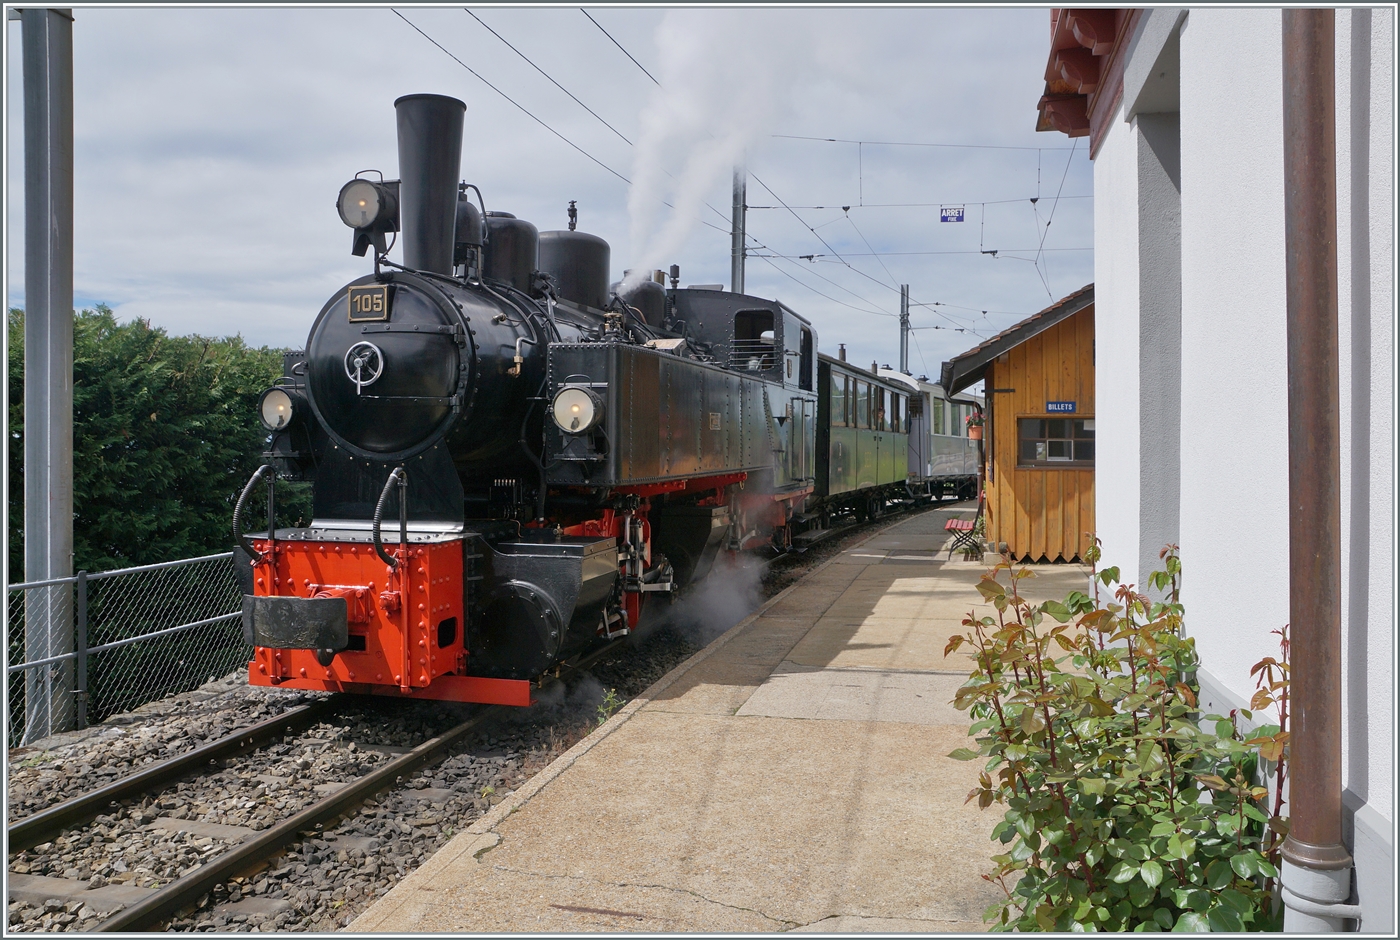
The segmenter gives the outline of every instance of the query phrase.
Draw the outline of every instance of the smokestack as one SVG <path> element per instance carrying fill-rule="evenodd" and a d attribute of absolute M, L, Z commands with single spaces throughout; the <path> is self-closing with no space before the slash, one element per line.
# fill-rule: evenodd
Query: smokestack
<path fill-rule="evenodd" d="M 846 349 L 844 343 L 840 343 L 838 351 L 840 361 L 845 362 L 846 360 Z"/>
<path fill-rule="evenodd" d="M 400 224 L 405 267 L 451 276 L 452 268 L 465 103 L 452 97 L 418 93 L 396 99 L 400 184 Z"/>

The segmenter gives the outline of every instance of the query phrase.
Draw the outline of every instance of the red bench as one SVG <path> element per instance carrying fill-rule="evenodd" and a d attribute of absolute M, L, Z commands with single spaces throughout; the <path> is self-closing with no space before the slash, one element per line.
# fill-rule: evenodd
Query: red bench
<path fill-rule="evenodd" d="M 985 500 L 985 493 L 979 489 L 978 504 L 976 513 L 972 519 L 951 518 L 945 524 L 945 531 L 951 533 L 955 539 L 949 549 L 949 556 L 951 560 L 952 553 L 960 548 L 976 546 L 977 541 L 976 528 L 983 515 Z"/>

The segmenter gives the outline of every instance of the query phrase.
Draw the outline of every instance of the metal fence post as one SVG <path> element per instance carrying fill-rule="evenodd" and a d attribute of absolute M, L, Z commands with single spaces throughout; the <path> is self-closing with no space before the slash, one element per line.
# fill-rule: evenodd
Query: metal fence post
<path fill-rule="evenodd" d="M 76 608 L 76 674 L 75 691 L 76 723 L 79 730 L 87 727 L 88 679 L 88 661 L 87 570 L 81 570 L 77 573 Z"/>

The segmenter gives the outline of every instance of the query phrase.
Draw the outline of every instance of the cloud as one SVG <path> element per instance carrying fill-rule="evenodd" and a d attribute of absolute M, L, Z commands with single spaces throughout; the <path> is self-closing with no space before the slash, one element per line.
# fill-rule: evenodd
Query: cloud
<path fill-rule="evenodd" d="M 664 94 L 576 8 L 482 8 L 476 14 L 632 141 L 631 148 L 459 8 L 404 8 L 403 15 L 549 126 L 637 184 L 632 189 L 527 116 L 385 8 L 88 8 L 75 21 L 75 293 L 180 333 L 241 334 L 255 344 L 300 346 L 326 296 L 367 269 L 333 209 L 338 188 L 361 168 L 397 173 L 393 99 L 423 90 L 457 96 L 468 104 L 462 173 L 483 189 L 488 208 L 509 210 L 545 229 L 563 228 L 568 200 L 579 200 L 580 227 L 610 241 L 615 270 L 682 265 L 682 283 L 729 282 L 730 171 L 736 157 L 747 156 L 751 206 L 779 205 L 755 178 L 796 209 L 751 209 L 747 291 L 780 299 L 813 321 L 826 351 L 845 341 L 853 362 L 894 361 L 899 283 L 910 283 L 915 300 L 959 306 L 915 308 L 915 325 L 999 330 L 1092 279 L 1092 252 L 1049 252 L 1036 267 L 1010 249 L 1036 248 L 1069 154 L 1064 136 L 1032 131 L 1047 49 L 1044 9 L 687 9 L 599 8 L 591 14 L 666 87 Z M 23 300 L 22 89 L 18 22 L 8 28 L 7 300 Z M 1044 244 L 1050 249 L 1092 245 L 1092 201 L 1060 201 Z M 914 370 L 936 373 L 938 362 L 977 343 L 977 336 L 947 330 L 916 332 Z M 773 134 L 874 141 L 916 141 L 1028 147 L 1014 152 L 788 140 Z M 1091 193 L 1091 169 L 1082 145 L 1070 164 L 1064 194 Z M 966 203 L 968 221 L 958 225 L 937 222 L 938 202 Z M 1004 251 L 996 259 L 976 253 L 983 245 Z"/>

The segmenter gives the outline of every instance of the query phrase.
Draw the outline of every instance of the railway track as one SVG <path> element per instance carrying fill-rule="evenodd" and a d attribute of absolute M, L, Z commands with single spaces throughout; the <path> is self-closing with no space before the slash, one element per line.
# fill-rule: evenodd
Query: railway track
<path fill-rule="evenodd" d="M 22 819 L 9 828 L 11 860 L 45 840 L 128 844 L 153 857 L 166 849 L 153 844 L 149 830 L 167 825 L 167 839 L 184 826 L 181 864 L 156 879 L 167 883 L 145 888 L 125 887 L 125 906 L 103 920 L 40 900 L 46 910 L 10 911 L 11 930 L 130 931 L 156 929 L 324 929 L 340 927 L 473 818 L 588 731 L 597 698 L 614 685 L 627 700 L 703 644 L 712 634 L 689 637 L 658 656 L 643 646 L 607 663 L 617 644 L 600 649 L 538 693 L 541 700 L 564 699 L 567 682 L 590 668 L 601 683 L 581 678 L 569 696 L 576 712 L 567 720 L 559 710 L 526 730 L 524 715 L 514 709 L 502 729 L 485 730 L 498 710 L 483 709 L 434 723 L 423 736 L 365 734 L 402 709 L 360 716 L 359 731 L 333 727 L 354 697 L 333 697 L 294 709 Z M 753 573 L 757 593 L 771 595 L 850 542 L 908 515 L 905 508 L 867 523 L 843 527 L 805 553 L 786 553 Z M 291 812 L 240 827 L 210 825 L 207 821 L 245 822 L 210 810 L 213 790 L 240 798 L 232 777 L 243 777 L 248 788 L 263 779 L 280 808 L 284 797 Z M 184 813 L 174 797 L 189 798 L 189 818 L 178 823 L 156 813 Z M 406 714 L 399 726 L 418 729 L 427 713 Z M 338 783 L 356 760 L 366 764 L 350 784 Z M 557 725 L 565 728 L 564 740 L 538 745 Z M 194 777 L 227 766 L 222 776 Z M 165 788 L 166 798 L 140 797 Z M 294 733 L 311 728 L 306 737 L 294 741 Z M 49 849 L 53 858 L 69 845 Z M 189 846 L 199 849 L 196 865 Z"/>
<path fill-rule="evenodd" d="M 443 758 L 457 746 L 509 709 L 503 706 L 475 706 L 468 717 L 365 773 L 266 829 L 251 834 L 169 882 L 124 907 L 90 928 L 95 932 L 124 932 L 156 929 L 182 911 L 192 908 L 215 888 L 277 856 L 305 838 L 327 828 L 373 796 L 391 788 L 425 766 Z M 92 821 L 117 802 L 165 790 L 180 781 L 218 767 L 220 762 L 243 755 L 324 720 L 333 719 L 350 697 L 334 696 L 265 721 L 28 816 L 7 828 L 11 854 L 33 847 Z M 616 652 L 620 639 L 570 664 L 542 683 L 542 688 L 573 677 Z"/>

